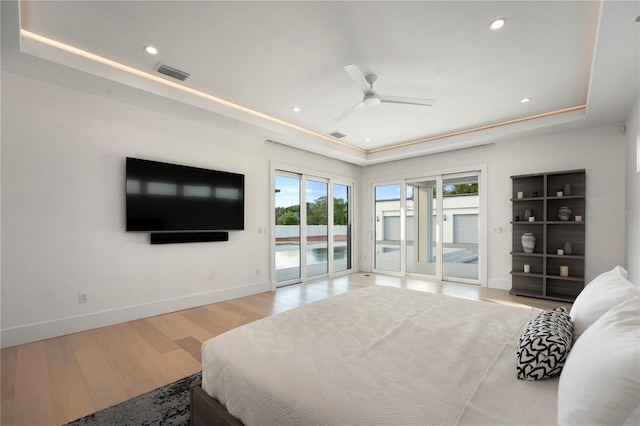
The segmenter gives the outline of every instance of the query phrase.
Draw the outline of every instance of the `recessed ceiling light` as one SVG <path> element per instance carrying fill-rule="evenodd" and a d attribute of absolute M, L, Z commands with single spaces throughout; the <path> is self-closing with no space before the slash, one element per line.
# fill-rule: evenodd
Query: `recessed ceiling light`
<path fill-rule="evenodd" d="M 371 138 L 367 137 L 368 138 L 365 138 L 366 143 L 367 142 L 371 141 Z"/>
<path fill-rule="evenodd" d="M 531 101 L 531 98 L 526 97 L 524 98 L 523 98 L 519 101 L 522 103 L 527 103 Z"/>
<path fill-rule="evenodd" d="M 147 53 L 152 55 L 156 55 L 158 52 L 157 48 L 153 47 L 155 46 L 147 45 L 149 46 L 145 46 L 144 49 Z"/>
<path fill-rule="evenodd" d="M 505 25 L 506 21 L 506 19 L 504 18 L 498 18 L 490 23 L 489 28 L 489 29 L 493 31 L 497 30 L 501 28 Z"/>
<path fill-rule="evenodd" d="M 300 107 L 294 106 L 296 107 L 292 107 L 291 110 L 294 112 L 299 112 L 301 111 Z"/>

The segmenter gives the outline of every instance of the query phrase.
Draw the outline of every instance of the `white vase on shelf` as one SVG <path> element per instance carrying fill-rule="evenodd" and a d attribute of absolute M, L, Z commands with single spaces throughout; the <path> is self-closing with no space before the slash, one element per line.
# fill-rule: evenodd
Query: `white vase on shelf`
<path fill-rule="evenodd" d="M 521 238 L 523 249 L 525 253 L 533 253 L 535 248 L 536 240 L 536 236 L 531 233 L 524 233 Z"/>

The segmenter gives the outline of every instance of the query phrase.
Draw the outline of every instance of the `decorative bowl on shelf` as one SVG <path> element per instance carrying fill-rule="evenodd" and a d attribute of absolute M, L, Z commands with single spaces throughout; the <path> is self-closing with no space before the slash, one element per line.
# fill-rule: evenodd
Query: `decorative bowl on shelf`
<path fill-rule="evenodd" d="M 563 206 L 558 209 L 558 218 L 562 221 L 569 221 L 571 217 L 572 213 L 572 211 L 569 207 L 565 206 Z"/>

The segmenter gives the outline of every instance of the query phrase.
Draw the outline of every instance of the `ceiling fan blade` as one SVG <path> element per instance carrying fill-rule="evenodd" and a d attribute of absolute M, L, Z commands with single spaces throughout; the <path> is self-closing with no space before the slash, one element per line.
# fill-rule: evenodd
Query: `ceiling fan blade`
<path fill-rule="evenodd" d="M 381 102 L 386 103 L 411 104 L 412 105 L 432 106 L 436 101 L 431 99 L 413 98 L 408 97 L 390 96 L 381 96 Z"/>
<path fill-rule="evenodd" d="M 365 106 L 364 102 L 360 102 L 339 115 L 331 121 L 331 123 L 337 123 L 341 121 L 354 112 L 360 109 Z"/>
<path fill-rule="evenodd" d="M 365 77 L 360 70 L 357 65 L 348 65 L 344 67 L 349 75 L 356 83 L 362 92 L 366 95 L 374 93 L 370 85 L 365 78 Z"/>

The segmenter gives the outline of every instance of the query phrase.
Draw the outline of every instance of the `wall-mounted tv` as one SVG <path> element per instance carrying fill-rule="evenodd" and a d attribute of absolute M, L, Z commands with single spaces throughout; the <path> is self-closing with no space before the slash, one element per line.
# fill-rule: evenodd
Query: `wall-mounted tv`
<path fill-rule="evenodd" d="M 227 172 L 127 157 L 126 162 L 126 231 L 153 231 L 244 230 L 244 175 Z"/>

